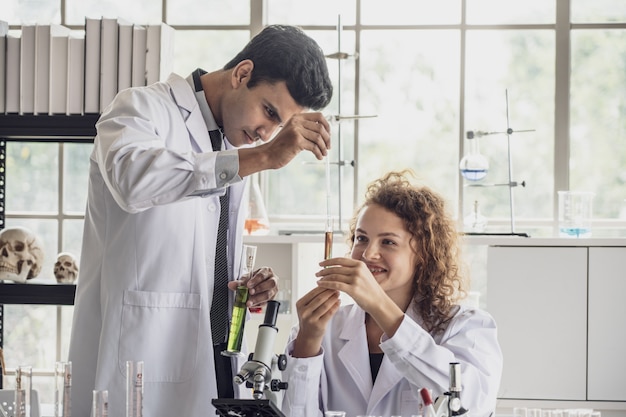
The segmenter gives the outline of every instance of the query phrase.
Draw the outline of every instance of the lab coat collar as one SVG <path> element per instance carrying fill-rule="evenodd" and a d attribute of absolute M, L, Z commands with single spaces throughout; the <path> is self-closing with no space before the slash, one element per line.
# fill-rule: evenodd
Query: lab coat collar
<path fill-rule="evenodd" d="M 338 357 L 344 365 L 351 377 L 356 382 L 364 398 L 368 403 L 368 410 L 372 410 L 385 396 L 393 387 L 401 381 L 403 377 L 385 354 L 373 388 L 371 374 L 369 366 L 363 366 L 363 361 L 369 362 L 369 353 L 367 347 L 367 341 L 365 325 L 365 312 L 355 304 L 350 307 L 347 319 L 338 338 L 347 341 L 338 353 Z"/>
<path fill-rule="evenodd" d="M 168 78 L 166 82 L 170 87 L 171 94 L 179 107 L 188 115 L 185 121 L 186 126 L 192 138 L 201 152 L 212 152 L 212 147 L 206 124 L 200 109 L 193 89 L 185 79 L 175 74 L 171 74 Z"/>

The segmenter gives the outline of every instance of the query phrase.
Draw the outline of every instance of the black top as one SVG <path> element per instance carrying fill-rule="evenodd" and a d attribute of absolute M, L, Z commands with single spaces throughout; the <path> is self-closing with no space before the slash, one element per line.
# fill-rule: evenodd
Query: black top
<path fill-rule="evenodd" d="M 370 366 L 372 377 L 372 381 L 375 382 L 378 373 L 384 356 L 384 353 L 369 353 L 370 361 Z"/>

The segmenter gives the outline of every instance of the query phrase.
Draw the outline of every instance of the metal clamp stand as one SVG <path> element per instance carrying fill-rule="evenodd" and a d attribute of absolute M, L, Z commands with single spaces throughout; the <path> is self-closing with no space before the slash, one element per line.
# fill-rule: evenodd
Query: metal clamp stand
<path fill-rule="evenodd" d="M 520 183 L 513 181 L 512 167 L 511 144 L 510 137 L 515 131 L 510 127 L 509 116 L 508 91 L 505 91 L 506 101 L 506 108 L 507 128 L 506 132 L 496 132 L 468 131 L 466 134 L 468 139 L 478 138 L 483 136 L 499 134 L 507 134 L 507 140 L 508 174 L 508 183 L 496 184 L 469 184 L 466 186 L 475 187 L 506 186 L 509 188 L 510 224 L 511 233 L 493 233 L 469 232 L 463 233 L 467 235 L 512 235 L 516 236 L 529 237 L 528 233 L 517 233 L 515 230 L 515 217 L 513 195 L 513 188 L 519 185 L 525 188 L 526 184 L 524 180 Z M 531 132 L 535 129 L 529 130 L 519 130 L 515 132 Z"/>

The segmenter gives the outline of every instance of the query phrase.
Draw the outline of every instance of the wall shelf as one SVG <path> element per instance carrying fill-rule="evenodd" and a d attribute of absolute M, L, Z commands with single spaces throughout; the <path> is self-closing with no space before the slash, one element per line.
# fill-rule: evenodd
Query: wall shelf
<path fill-rule="evenodd" d="M 7 142 L 49 142 L 54 143 L 77 142 L 93 142 L 96 132 L 95 125 L 100 115 L 96 114 L 72 115 L 63 115 L 1 114 L 0 119 L 0 228 L 4 226 L 5 209 L 6 165 L 5 167 Z M 76 289 L 75 285 L 60 284 L 6 283 L 0 281 L 0 349 L 2 349 L 4 340 L 4 304 L 73 305 Z M 2 388 L 2 381 L 0 377 L 0 388 Z"/>
<path fill-rule="evenodd" d="M 0 304 L 29 304 L 52 305 L 73 305 L 75 296 L 76 286 L 73 284 L 41 284 L 19 283 L 0 283 Z"/>
<path fill-rule="evenodd" d="M 5 140 L 30 141 L 67 142 L 81 142 L 88 141 L 92 142 L 96 133 L 95 124 L 100 114 L 71 115 L 29 115 L 7 114 L 5 115 L 0 115 L 0 139 Z"/>

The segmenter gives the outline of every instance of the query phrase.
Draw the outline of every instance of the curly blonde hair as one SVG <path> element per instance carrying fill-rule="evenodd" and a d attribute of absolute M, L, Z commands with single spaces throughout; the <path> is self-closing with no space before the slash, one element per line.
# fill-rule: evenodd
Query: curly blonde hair
<path fill-rule="evenodd" d="M 435 334 L 444 331 L 454 312 L 455 304 L 466 295 L 467 282 L 463 275 L 464 267 L 461 262 L 459 236 L 455 222 L 446 210 L 445 200 L 438 194 L 427 187 L 414 185 L 408 179 L 408 174 L 414 174 L 410 169 L 397 172 L 393 171 L 369 184 L 365 196 L 365 200 L 355 213 L 349 224 L 348 244 L 351 250 L 354 242 L 356 225 L 359 214 L 364 207 L 375 204 L 387 209 L 403 220 L 406 230 L 410 232 L 416 255 L 412 293 L 414 307 L 423 321 L 423 325 L 428 332 Z"/>

